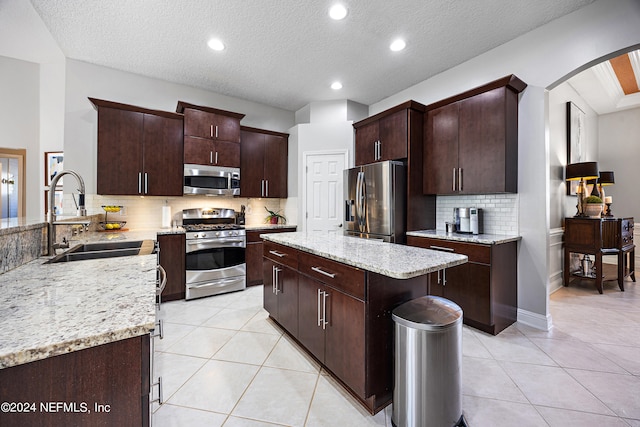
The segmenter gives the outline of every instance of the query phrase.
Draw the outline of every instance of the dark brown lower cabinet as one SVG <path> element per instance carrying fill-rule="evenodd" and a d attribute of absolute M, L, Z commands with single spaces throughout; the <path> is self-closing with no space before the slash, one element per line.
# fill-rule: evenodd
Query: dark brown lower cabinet
<path fill-rule="evenodd" d="M 264 250 L 265 297 L 264 306 L 270 316 L 293 337 L 320 363 L 359 401 L 373 414 L 378 412 L 391 402 L 393 387 L 393 322 L 391 316 L 392 309 L 407 301 L 427 294 L 428 283 L 427 275 L 405 280 L 395 279 L 353 267 L 299 250 L 265 241 Z M 286 281 L 282 290 L 274 297 L 273 279 L 269 279 L 274 267 L 295 274 L 297 281 L 297 301 L 290 297 L 285 299 Z M 288 305 L 287 316 L 297 316 L 297 330 L 282 314 L 283 305 Z M 280 278 L 290 277 L 280 272 Z M 293 276 L 287 280 L 293 282 Z"/>
<path fill-rule="evenodd" d="M 0 411 L 0 425 L 4 427 L 51 426 L 149 426 L 150 362 L 150 335 L 143 335 L 64 354 L 0 370 L 0 402 L 9 402 L 8 411 Z"/>
<path fill-rule="evenodd" d="M 171 301 L 185 298 L 186 289 L 185 266 L 185 233 L 175 234 L 157 235 L 159 250 L 159 262 L 165 270 L 167 275 L 167 282 L 162 294 L 162 301 Z"/>
<path fill-rule="evenodd" d="M 517 242 L 513 241 L 494 245 L 485 245 L 411 236 L 407 236 L 407 245 L 437 250 L 445 250 L 469 256 L 469 262 L 429 275 L 429 294 L 443 297 L 456 303 L 462 308 L 465 324 L 491 334 L 496 335 L 517 320 Z"/>

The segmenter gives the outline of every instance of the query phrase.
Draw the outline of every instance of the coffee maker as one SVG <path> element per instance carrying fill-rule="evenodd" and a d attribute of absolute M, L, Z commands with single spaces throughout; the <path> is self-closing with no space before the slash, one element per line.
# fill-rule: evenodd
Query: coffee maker
<path fill-rule="evenodd" d="M 478 208 L 469 208 L 470 224 L 470 230 L 472 234 L 477 235 L 483 233 L 483 220 L 482 209 Z"/>
<path fill-rule="evenodd" d="M 470 215 L 469 208 L 453 208 L 453 220 L 456 225 L 455 230 L 460 233 L 471 233 L 470 222 Z"/>

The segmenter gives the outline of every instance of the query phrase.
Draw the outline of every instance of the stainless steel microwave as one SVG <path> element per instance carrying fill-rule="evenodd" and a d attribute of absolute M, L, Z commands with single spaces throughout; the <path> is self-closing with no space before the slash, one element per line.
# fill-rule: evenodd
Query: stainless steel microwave
<path fill-rule="evenodd" d="M 184 182 L 183 195 L 220 195 L 233 196 L 240 195 L 240 169 L 236 168 L 213 166 L 190 164 L 184 164 Z"/>

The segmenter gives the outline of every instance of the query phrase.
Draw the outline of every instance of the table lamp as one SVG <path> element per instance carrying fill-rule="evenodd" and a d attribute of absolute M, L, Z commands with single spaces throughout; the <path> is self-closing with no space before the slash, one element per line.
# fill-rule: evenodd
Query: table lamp
<path fill-rule="evenodd" d="M 604 186 L 612 185 L 615 183 L 614 176 L 614 171 L 603 171 L 599 173 L 599 177 L 598 181 L 599 189 L 600 196 L 607 207 L 605 214 L 606 217 L 612 217 L 613 215 L 611 212 L 610 205 L 612 204 L 612 200 L 611 196 L 607 197 L 605 195 Z"/>
<path fill-rule="evenodd" d="M 599 178 L 598 167 L 597 162 L 583 162 L 579 163 L 574 163 L 566 166 L 566 181 L 579 181 L 576 191 L 577 197 L 577 213 L 573 217 L 582 217 L 586 216 L 584 213 L 584 202 L 586 190 L 585 181 L 586 180 Z"/>

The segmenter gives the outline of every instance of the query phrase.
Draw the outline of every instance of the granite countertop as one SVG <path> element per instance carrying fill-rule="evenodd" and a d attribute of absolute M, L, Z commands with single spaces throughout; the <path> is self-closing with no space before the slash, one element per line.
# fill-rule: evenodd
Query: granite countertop
<path fill-rule="evenodd" d="M 6 219 L 0 219 L 0 236 L 4 235 L 18 232 L 37 228 L 41 228 L 46 227 L 47 223 L 41 219 L 13 218 Z"/>
<path fill-rule="evenodd" d="M 397 279 L 406 279 L 423 275 L 428 273 L 462 264 L 467 262 L 468 256 L 438 251 L 347 236 L 335 235 L 329 235 L 325 233 L 301 232 L 285 233 L 266 234 L 260 235 L 263 239 L 304 251 L 348 265 Z"/>
<path fill-rule="evenodd" d="M 257 225 L 248 225 L 244 227 L 248 231 L 260 231 L 264 230 L 267 231 L 273 229 L 295 228 L 297 227 L 296 225 L 286 224 L 261 224 Z"/>
<path fill-rule="evenodd" d="M 34 260 L 1 275 L 0 312 L 0 369 L 140 335 L 148 334 L 155 326 L 156 254 L 96 260 L 87 260 L 53 264 L 43 264 L 50 258 L 44 257 Z M 134 233 L 128 236 L 118 233 L 83 233 L 85 239 L 109 240 L 109 236 L 138 240 Z"/>
<path fill-rule="evenodd" d="M 476 235 L 463 233 L 447 233 L 443 230 L 421 230 L 417 231 L 412 231 L 406 232 L 407 236 L 422 237 L 453 241 L 490 245 L 506 243 L 521 240 L 520 236 L 485 234 L 480 234 Z"/>

